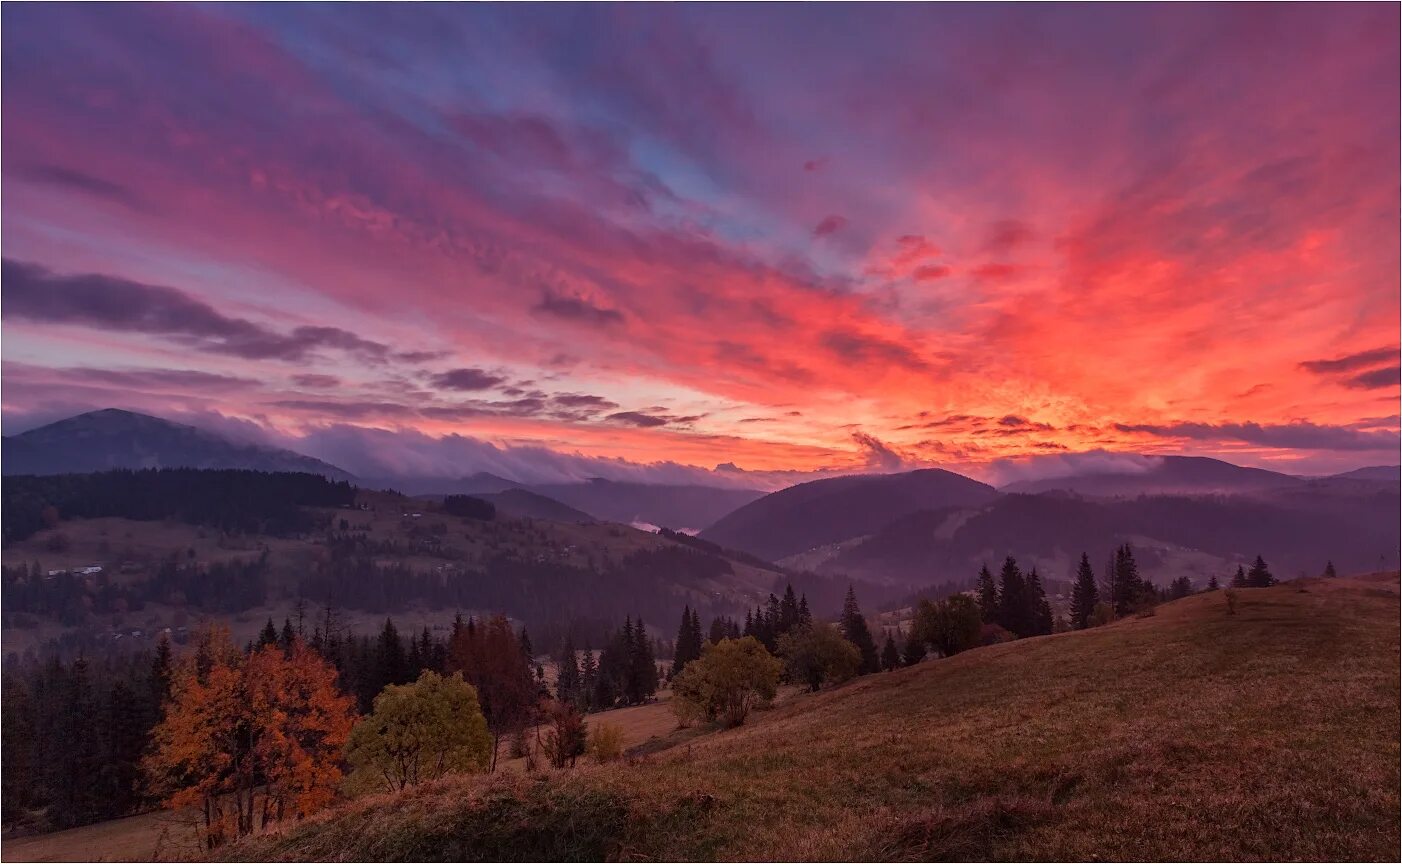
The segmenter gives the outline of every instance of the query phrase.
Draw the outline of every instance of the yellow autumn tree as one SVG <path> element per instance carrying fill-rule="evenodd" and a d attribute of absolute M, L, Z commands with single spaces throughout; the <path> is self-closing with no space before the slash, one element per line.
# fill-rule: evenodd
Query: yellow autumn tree
<path fill-rule="evenodd" d="M 154 745 L 145 767 L 152 784 L 170 808 L 197 807 L 202 813 L 206 846 L 214 849 L 232 833 L 241 837 L 289 815 L 305 816 L 329 804 L 342 775 L 338 766 L 355 718 L 351 699 L 336 690 L 334 668 L 298 640 L 287 651 L 270 644 L 247 656 L 231 646 L 226 629 L 213 628 L 201 634 L 195 650 L 182 657 L 174 672 L 163 718 L 153 732 Z"/>

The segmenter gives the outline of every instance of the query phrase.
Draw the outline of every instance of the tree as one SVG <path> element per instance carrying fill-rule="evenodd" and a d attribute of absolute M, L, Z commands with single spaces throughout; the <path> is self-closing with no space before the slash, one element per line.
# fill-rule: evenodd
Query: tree
<path fill-rule="evenodd" d="M 504 616 L 498 615 L 479 628 L 471 620 L 452 637 L 449 655 L 449 671 L 460 671 L 466 681 L 476 689 L 483 715 L 494 739 L 489 770 L 494 771 L 501 737 L 523 727 L 530 716 L 535 703 L 536 689 L 531 670 L 510 624 Z"/>
<path fill-rule="evenodd" d="M 1231 588 L 1241 588 L 1248 587 L 1248 582 L 1245 570 L 1240 564 L 1231 582 Z"/>
<path fill-rule="evenodd" d="M 1276 580 L 1269 570 L 1263 558 L 1258 554 L 1246 577 L 1247 587 L 1269 587 L 1276 584 Z"/>
<path fill-rule="evenodd" d="M 557 670 L 556 696 L 559 701 L 566 702 L 582 707 L 583 698 L 586 694 L 581 687 L 581 675 L 572 638 L 567 637 L 560 656 L 557 661 Z"/>
<path fill-rule="evenodd" d="M 373 711 L 353 727 L 346 756 L 354 771 L 352 777 L 362 785 L 381 785 L 390 792 L 449 774 L 485 770 L 490 762 L 492 740 L 474 688 L 457 673 L 446 677 L 425 669 L 414 683 L 388 686 L 375 698 Z"/>
<path fill-rule="evenodd" d="M 727 639 L 705 649 L 701 658 L 688 666 L 673 682 L 673 706 L 681 721 L 702 718 L 718 721 L 727 728 L 741 725 L 754 707 L 771 701 L 776 693 L 782 664 L 768 652 L 758 640 L 751 636 L 738 639 Z"/>
<path fill-rule="evenodd" d="M 558 701 L 551 701 L 546 707 L 544 713 L 548 726 L 544 743 L 544 750 L 552 766 L 556 768 L 573 767 L 578 757 L 586 752 L 588 737 L 586 725 L 583 716 L 574 705 Z"/>
<path fill-rule="evenodd" d="M 1019 637 L 1031 634 L 1032 624 L 1024 578 L 1013 556 L 1007 556 L 999 576 L 999 601 L 995 622 Z"/>
<path fill-rule="evenodd" d="M 1030 635 L 1046 635 L 1051 633 L 1053 629 L 1052 613 L 1042 583 L 1035 567 L 1028 576 L 1025 587 L 1030 627 Z"/>
<path fill-rule="evenodd" d="M 1210 577 L 1207 586 L 1207 591 L 1214 591 L 1219 589 L 1219 582 L 1215 574 Z"/>
<path fill-rule="evenodd" d="M 702 642 L 699 620 L 689 606 L 685 606 L 682 615 L 675 644 L 671 675 L 674 677 L 682 671 L 687 664 L 700 657 Z"/>
<path fill-rule="evenodd" d="M 1180 599 L 1193 593 L 1193 587 L 1190 579 L 1186 576 L 1178 576 L 1169 585 L 1166 594 L 1167 600 Z"/>
<path fill-rule="evenodd" d="M 999 605 L 998 589 L 994 578 L 985 563 L 980 569 L 977 582 L 978 598 L 981 614 L 985 621 L 993 621 L 997 620 Z"/>
<path fill-rule="evenodd" d="M 782 635 L 778 641 L 779 655 L 784 658 L 791 680 L 805 682 L 811 691 L 817 691 L 825 683 L 838 683 L 854 676 L 861 667 L 862 657 L 859 649 L 843 636 L 837 627 L 829 623 L 820 623 Z"/>
<path fill-rule="evenodd" d="M 978 603 L 965 594 L 956 594 L 935 602 L 923 599 L 917 609 L 911 640 L 918 638 L 933 647 L 940 656 L 950 656 L 980 645 L 982 622 Z"/>
<path fill-rule="evenodd" d="M 1088 625 L 1088 621 L 1100 599 L 1094 575 L 1087 554 L 1083 553 L 1073 585 L 1071 609 L 1071 621 L 1074 629 L 1085 629 Z"/>
<path fill-rule="evenodd" d="M 1327 562 L 1323 575 L 1326 578 L 1337 578 L 1337 573 L 1332 561 Z"/>
<path fill-rule="evenodd" d="M 880 663 L 877 648 L 866 621 L 859 608 L 854 589 L 850 584 L 845 599 L 841 619 L 842 635 L 859 650 L 862 659 L 857 674 L 868 674 L 880 671 Z"/>
<path fill-rule="evenodd" d="M 224 808 L 233 805 L 233 832 L 240 837 L 253 832 L 257 816 L 262 827 L 285 817 L 288 811 L 301 818 L 331 803 L 341 776 L 339 764 L 354 719 L 351 700 L 335 690 L 335 669 L 297 640 L 289 655 L 270 644 L 245 657 L 231 647 L 226 630 L 211 630 L 203 634 L 195 652 L 183 658 L 174 673 L 164 717 L 153 733 L 154 748 L 144 764 L 149 778 L 171 808 L 194 806 L 202 808 L 205 844 L 212 849 L 226 838 L 229 827 Z"/>
<path fill-rule="evenodd" d="M 882 650 L 881 661 L 882 667 L 884 671 L 893 671 L 901 666 L 901 654 L 890 632 L 886 632 L 886 640 Z"/>
<path fill-rule="evenodd" d="M 1130 614 L 1138 609 L 1144 601 L 1144 586 L 1130 544 L 1126 544 L 1116 549 L 1111 580 L 1110 601 L 1117 615 L 1122 616 Z"/>
<path fill-rule="evenodd" d="M 914 665 L 920 662 L 925 658 L 927 651 L 926 642 L 912 622 L 911 629 L 905 636 L 902 654 L 902 663 L 906 666 Z"/>

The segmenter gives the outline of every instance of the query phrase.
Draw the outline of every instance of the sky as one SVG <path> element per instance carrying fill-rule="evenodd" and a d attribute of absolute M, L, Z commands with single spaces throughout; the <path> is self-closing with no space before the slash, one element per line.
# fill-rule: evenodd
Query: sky
<path fill-rule="evenodd" d="M 286 446 L 365 472 L 696 478 L 755 484 L 825 472 L 944 466 L 982 476 L 1144 454 L 1196 454 L 1305 474 L 1399 461 L 1399 10 L 1396 5 L 944 6 L 83 5 L 6 4 L 3 9 L 0 394 L 6 435 L 90 408 L 125 407 Z"/>

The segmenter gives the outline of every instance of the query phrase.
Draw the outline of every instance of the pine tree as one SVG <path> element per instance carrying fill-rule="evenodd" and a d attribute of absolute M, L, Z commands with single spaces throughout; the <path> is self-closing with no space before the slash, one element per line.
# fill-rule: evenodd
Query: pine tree
<path fill-rule="evenodd" d="M 788 584 L 779 608 L 779 619 L 776 629 L 776 637 L 787 633 L 800 625 L 798 599 L 790 583 Z"/>
<path fill-rule="evenodd" d="M 294 640 L 296 637 L 290 618 L 285 618 L 284 624 L 279 637 L 278 644 L 282 647 L 284 651 L 290 651 Z"/>
<path fill-rule="evenodd" d="M 1247 577 L 1244 569 L 1240 564 L 1232 580 L 1232 588 L 1241 588 L 1248 587 Z"/>
<path fill-rule="evenodd" d="M 1030 635 L 1032 624 L 1024 578 L 1013 556 L 1008 556 L 1000 572 L 997 613 L 994 620 L 1018 637 Z"/>
<path fill-rule="evenodd" d="M 701 638 L 699 630 L 699 621 L 694 617 L 694 613 L 689 606 L 685 606 L 682 614 L 674 649 L 673 661 L 670 676 L 675 677 L 685 668 L 687 664 L 699 658 L 701 654 Z"/>
<path fill-rule="evenodd" d="M 882 668 L 886 671 L 893 671 L 901 665 L 901 656 L 896 644 L 891 634 L 887 632 L 884 646 L 882 650 L 881 659 Z"/>
<path fill-rule="evenodd" d="M 1116 550 L 1114 571 L 1111 582 L 1111 601 L 1117 615 L 1129 615 L 1144 601 L 1145 586 L 1141 579 L 1130 545 L 1125 544 Z"/>
<path fill-rule="evenodd" d="M 800 597 L 798 608 L 798 621 L 800 627 L 810 627 L 813 623 L 813 617 L 805 594 Z"/>
<path fill-rule="evenodd" d="M 980 611 L 985 622 L 994 622 L 998 620 L 999 612 L 999 602 L 997 586 L 991 573 L 985 564 L 980 568 L 977 585 Z"/>
<path fill-rule="evenodd" d="M 404 647 L 392 619 L 386 618 L 385 624 L 382 630 L 375 648 L 373 674 L 373 689 L 375 695 L 387 685 L 405 683 L 407 679 Z"/>
<path fill-rule="evenodd" d="M 572 638 L 567 637 L 560 656 L 557 662 L 558 670 L 556 692 L 556 697 L 559 701 L 579 706 L 581 701 L 581 675 Z"/>
<path fill-rule="evenodd" d="M 1219 582 L 1215 574 L 1210 576 L 1207 586 L 1207 591 L 1214 591 L 1219 589 Z"/>
<path fill-rule="evenodd" d="M 1323 575 L 1326 578 L 1337 578 L 1337 573 L 1333 564 L 1332 561 L 1328 561 L 1324 570 Z"/>
<path fill-rule="evenodd" d="M 1026 589 L 1032 635 L 1046 635 L 1051 633 L 1053 628 L 1052 613 L 1039 576 L 1035 566 L 1027 578 Z"/>
<path fill-rule="evenodd" d="M 641 704 L 654 695 L 657 689 L 659 678 L 655 656 L 643 622 L 640 617 L 634 629 L 634 636 L 629 658 L 629 668 L 627 698 L 631 704 Z"/>
<path fill-rule="evenodd" d="M 1074 629 L 1085 629 L 1099 599 L 1095 578 L 1087 555 L 1083 553 L 1073 587 L 1071 610 L 1071 624 Z"/>
<path fill-rule="evenodd" d="M 927 651 L 925 640 L 912 624 L 911 630 L 906 634 L 902 654 L 903 665 L 910 666 L 920 662 L 925 658 Z"/>
<path fill-rule="evenodd" d="M 278 643 L 279 633 L 275 626 L 270 616 L 260 634 L 257 643 L 258 647 L 269 645 L 274 645 Z"/>
<path fill-rule="evenodd" d="M 1267 567 L 1266 563 L 1259 554 L 1246 577 L 1247 585 L 1251 587 L 1269 587 L 1277 583 Z"/>
<path fill-rule="evenodd" d="M 523 655 L 529 660 L 533 660 L 534 656 L 534 650 L 529 635 L 524 624 L 520 633 L 519 641 Z"/>
<path fill-rule="evenodd" d="M 580 662 L 579 699 L 587 708 L 594 709 L 601 707 L 596 700 L 596 691 L 598 679 L 597 668 L 597 663 L 592 647 L 586 643 Z"/>
<path fill-rule="evenodd" d="M 875 643 L 867 624 L 860 610 L 853 587 L 850 585 L 844 601 L 841 623 L 842 634 L 858 648 L 862 656 L 862 661 L 857 674 L 867 674 L 880 671 L 880 661 Z"/>

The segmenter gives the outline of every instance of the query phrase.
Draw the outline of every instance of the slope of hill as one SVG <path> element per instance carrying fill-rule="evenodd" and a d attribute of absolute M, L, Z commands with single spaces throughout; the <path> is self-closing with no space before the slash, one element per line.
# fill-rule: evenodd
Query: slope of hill
<path fill-rule="evenodd" d="M 1331 476 L 1335 479 L 1356 479 L 1382 481 L 1396 482 L 1402 479 L 1402 466 L 1370 466 Z"/>
<path fill-rule="evenodd" d="M 892 523 L 861 542 L 841 550 L 820 565 L 819 571 L 920 584 L 972 578 L 982 563 L 995 569 L 1004 556 L 1013 555 L 1026 566 L 1038 565 L 1044 577 L 1070 579 L 1082 551 L 1090 554 L 1097 574 L 1111 548 L 1124 541 L 1133 544 L 1142 573 L 1162 584 L 1177 575 L 1187 575 L 1201 588 L 1212 574 L 1224 579 L 1240 563 L 1248 563 L 1258 554 L 1264 555 L 1280 578 L 1319 574 L 1329 559 L 1346 572 L 1398 566 L 1397 553 L 1402 541 L 1402 508 L 1394 488 L 1333 493 L 1301 486 L 1271 496 L 1146 496 L 1129 499 L 1089 498 L 1058 494 L 1006 495 L 981 508 L 921 512 Z"/>
<path fill-rule="evenodd" d="M 479 493 L 473 496 L 493 503 L 499 512 L 517 518 L 527 518 L 560 522 L 569 522 L 582 523 L 596 521 L 590 515 L 546 496 L 524 489 L 518 488 L 489 493 Z"/>
<path fill-rule="evenodd" d="M 1220 460 L 1202 457 L 1164 456 L 1160 457 L 1144 457 L 1142 471 L 1088 473 L 1012 483 L 1000 488 L 1006 492 L 1033 493 L 1057 490 L 1092 496 L 1131 497 L 1140 495 L 1225 494 L 1238 494 L 1293 486 L 1303 482 L 1300 478 L 1262 469 L 1243 467 Z"/>
<path fill-rule="evenodd" d="M 1236 614 L 1229 614 L 1223 591 L 1196 595 L 1106 627 L 992 646 L 857 681 L 828 692 L 792 699 L 738 729 L 697 738 L 629 764 L 579 768 L 563 774 L 452 779 L 403 794 L 362 799 L 281 834 L 235 845 L 224 853 L 233 860 L 1332 860 L 1392 860 L 1399 846 L 1399 587 L 1396 573 L 1241 590 Z"/>
<path fill-rule="evenodd" d="M 951 506 L 975 506 L 998 496 L 993 487 L 941 469 L 925 469 L 898 474 L 849 476 L 812 481 L 774 492 L 732 512 L 701 533 L 702 538 L 775 560 L 877 531 L 891 522 L 913 512 Z"/>
<path fill-rule="evenodd" d="M 764 493 L 758 490 L 684 484 L 645 484 L 596 478 L 584 483 L 540 484 L 528 486 L 531 490 L 585 512 L 598 519 L 628 524 L 643 523 L 680 530 L 695 531 L 704 528 L 729 513 L 761 497 Z"/>
<path fill-rule="evenodd" d="M 88 473 L 116 469 L 164 468 L 243 469 L 276 472 L 302 472 L 318 474 L 336 480 L 350 480 L 352 475 L 330 464 L 288 450 L 234 442 L 212 432 L 138 413 L 115 409 L 103 409 L 64 419 L 3 440 L 3 471 L 4 475 Z"/>

